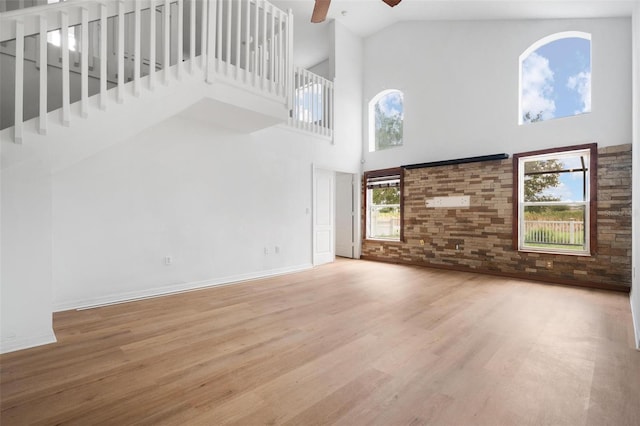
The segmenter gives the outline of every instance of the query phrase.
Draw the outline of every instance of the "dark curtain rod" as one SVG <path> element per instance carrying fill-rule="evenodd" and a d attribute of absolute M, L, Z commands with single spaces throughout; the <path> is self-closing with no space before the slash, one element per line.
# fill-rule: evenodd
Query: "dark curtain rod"
<path fill-rule="evenodd" d="M 474 162 L 478 162 L 500 160 L 508 159 L 509 155 L 505 153 L 497 154 L 481 156 L 470 157 L 457 159 L 438 161 L 401 166 L 402 168 L 407 169 L 414 169 L 432 167 L 450 165 L 470 163 Z"/>

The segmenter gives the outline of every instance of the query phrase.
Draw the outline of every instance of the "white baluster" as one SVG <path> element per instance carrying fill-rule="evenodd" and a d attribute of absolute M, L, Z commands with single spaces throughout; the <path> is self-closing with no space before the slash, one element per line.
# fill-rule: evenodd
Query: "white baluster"
<path fill-rule="evenodd" d="M 14 142 L 21 144 L 23 141 L 23 103 L 24 67 L 24 23 L 20 20 L 16 20 L 15 24 L 16 38 L 15 74 L 15 100 L 14 123 Z"/>
<path fill-rule="evenodd" d="M 119 0 L 118 5 L 118 18 L 117 29 L 118 33 L 117 38 L 117 103 L 123 103 L 124 99 L 124 80 L 125 76 L 124 71 L 124 54 L 125 38 L 124 5 L 124 0 Z"/>
<path fill-rule="evenodd" d="M 190 0 L 190 30 L 189 47 L 190 71 L 193 75 L 195 68 L 195 63 L 196 41 L 196 0 Z"/>
<path fill-rule="evenodd" d="M 164 35 L 164 49 L 163 68 L 164 84 L 167 85 L 169 81 L 170 69 L 170 4 L 170 0 L 165 0 L 164 7 L 164 29 L 163 27 Z"/>
<path fill-rule="evenodd" d="M 107 46 L 107 6 L 103 2 L 100 6 L 100 107 L 102 110 L 106 110 L 107 100 L 107 69 L 108 65 Z"/>
<path fill-rule="evenodd" d="M 210 28 L 211 31 L 207 31 L 207 22 L 213 23 L 216 22 L 215 17 L 216 6 L 217 1 L 213 0 L 214 2 L 209 11 L 208 6 L 209 0 L 202 0 L 201 33 L 201 66 L 203 70 L 207 64 L 207 55 L 209 54 L 208 49 L 214 50 L 213 37 L 214 32 L 213 28 Z M 208 74 L 207 81 L 211 82 L 213 74 L 209 71 L 212 74 Z M 215 52 L 211 52 L 212 55 Z M 210 14 L 213 16 L 208 16 Z"/>
<path fill-rule="evenodd" d="M 294 28 L 293 21 L 293 13 L 291 9 L 289 9 L 287 14 L 286 25 L 285 24 L 286 32 L 286 60 L 285 64 L 286 74 L 286 91 L 288 98 L 287 106 L 292 105 L 292 98 L 294 91 L 292 87 L 293 81 L 293 77 L 294 69 L 292 60 L 293 54 L 293 40 L 292 36 Z"/>
<path fill-rule="evenodd" d="M 62 66 L 62 122 L 64 126 L 70 126 L 70 99 L 69 50 L 69 38 L 68 15 L 65 11 L 60 12 L 61 26 L 61 44 Z"/>
<path fill-rule="evenodd" d="M 259 67 L 259 48 L 258 50 L 259 42 L 259 11 L 259 7 L 258 0 L 254 0 L 255 7 L 254 12 L 254 24 L 253 49 L 252 58 L 253 56 L 252 77 L 252 85 L 255 89 L 257 83 L 257 79 Z"/>
<path fill-rule="evenodd" d="M 149 51 L 149 89 L 152 90 L 154 89 L 156 76 L 156 11 L 155 0 L 150 0 L 150 12 Z"/>
<path fill-rule="evenodd" d="M 139 97 L 141 86 L 140 74 L 141 66 L 141 6 L 139 1 L 136 1 L 134 5 L 134 58 L 133 65 L 134 95 Z"/>
<path fill-rule="evenodd" d="M 39 90 L 39 124 L 38 129 L 40 134 L 45 135 L 47 132 L 47 116 L 48 104 L 47 89 L 48 91 L 47 82 L 48 63 L 47 54 L 47 17 L 44 13 L 39 16 L 40 31 L 39 40 L 39 60 L 41 65 L 39 72 L 39 81 L 40 85 Z"/>
<path fill-rule="evenodd" d="M 228 76 L 229 74 L 229 67 L 231 63 L 231 45 L 232 13 L 232 2 L 228 0 L 225 0 L 226 8 L 226 16 L 225 23 L 226 27 L 225 52 L 225 75 Z"/>
<path fill-rule="evenodd" d="M 267 55 L 266 51 L 267 43 L 267 4 L 265 0 L 262 0 L 263 17 L 262 28 L 262 47 L 261 70 L 261 89 L 266 91 L 266 87 Z"/>
<path fill-rule="evenodd" d="M 88 16 L 89 12 L 87 8 L 83 7 L 81 10 L 81 74 L 81 115 L 84 119 L 88 117 L 88 57 L 89 45 Z"/>
<path fill-rule="evenodd" d="M 240 0 L 234 3 L 236 4 L 236 34 L 235 55 L 234 55 L 236 63 L 235 74 L 235 79 L 239 80 L 240 75 L 241 59 L 241 35 L 242 25 L 241 21 L 242 15 L 242 1 Z"/>
<path fill-rule="evenodd" d="M 177 73 L 177 77 L 179 81 L 182 76 L 183 60 L 184 51 L 183 40 L 183 19 L 184 21 L 183 12 L 184 7 L 183 0 L 178 0 L 177 7 L 178 11 L 177 36 Z"/>
<path fill-rule="evenodd" d="M 275 46 L 274 42 L 275 30 L 275 21 L 274 6 L 271 4 L 269 4 L 270 8 L 270 28 L 269 51 L 269 56 L 268 60 L 269 68 L 269 90 L 272 94 L 274 90 L 274 83 L 275 79 L 274 75 L 275 71 L 275 63 L 274 59 L 275 55 Z"/>
<path fill-rule="evenodd" d="M 250 68 L 249 64 L 250 58 L 249 54 L 250 46 L 250 38 L 251 16 L 251 0 L 246 0 L 245 22 L 246 20 L 244 31 L 245 29 L 245 45 L 244 60 L 245 64 L 244 77 L 244 83 L 248 84 L 249 77 L 248 75 Z"/>

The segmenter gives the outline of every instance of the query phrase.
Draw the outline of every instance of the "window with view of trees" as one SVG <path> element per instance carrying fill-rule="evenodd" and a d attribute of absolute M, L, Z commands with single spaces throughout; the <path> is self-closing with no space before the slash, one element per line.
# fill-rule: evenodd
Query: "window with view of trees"
<path fill-rule="evenodd" d="M 555 118 L 568 117 L 591 112 L 591 35 L 583 32 L 572 31 L 553 34 L 538 41 L 528 48 L 520 57 L 520 96 L 519 123 L 523 124 L 543 121 Z"/>
<path fill-rule="evenodd" d="M 366 237 L 369 239 L 391 240 L 400 241 L 402 232 L 402 173 L 400 168 L 391 169 L 369 172 L 365 173 L 366 193 L 365 203 L 366 209 L 366 215 L 365 219 L 366 227 Z"/>
<path fill-rule="evenodd" d="M 403 143 L 403 122 L 404 118 L 403 93 L 398 90 L 385 90 L 374 97 L 369 104 L 369 151 L 371 152 L 401 146 Z"/>
<path fill-rule="evenodd" d="M 551 252 L 583 255 L 590 254 L 595 248 L 594 216 L 595 198 L 592 188 L 596 188 L 596 161 L 597 149 L 595 144 L 590 144 L 565 148 L 518 154 L 514 155 L 514 166 L 516 170 L 514 177 L 514 206 L 518 206 L 514 211 L 518 250 Z"/>

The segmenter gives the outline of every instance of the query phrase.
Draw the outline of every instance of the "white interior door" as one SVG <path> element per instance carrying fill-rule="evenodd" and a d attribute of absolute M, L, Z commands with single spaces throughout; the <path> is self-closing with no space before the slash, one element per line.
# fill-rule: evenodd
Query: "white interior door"
<path fill-rule="evenodd" d="M 313 264 L 318 265 L 335 261 L 335 209 L 334 205 L 335 195 L 335 172 L 321 169 L 314 169 L 313 180 Z"/>
<path fill-rule="evenodd" d="M 335 222 L 336 232 L 335 236 L 336 244 L 335 243 L 336 250 L 335 254 L 342 257 L 355 258 L 354 248 L 355 249 L 354 243 L 355 239 L 354 231 L 355 221 L 354 207 L 355 209 L 354 188 L 354 175 L 346 173 L 337 173 L 335 178 L 336 182 L 335 186 L 336 188 L 336 209 Z"/>

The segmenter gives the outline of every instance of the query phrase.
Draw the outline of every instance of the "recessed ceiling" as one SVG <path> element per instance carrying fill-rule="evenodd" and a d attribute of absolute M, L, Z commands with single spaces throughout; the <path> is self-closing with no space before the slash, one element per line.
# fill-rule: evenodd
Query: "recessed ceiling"
<path fill-rule="evenodd" d="M 311 24 L 310 19 L 315 0 L 270 0 L 282 10 L 292 9 L 294 16 L 295 45 L 294 50 L 296 65 L 310 67 L 329 57 L 329 37 L 328 22 L 333 19 L 345 25 L 350 31 L 362 37 L 366 37 L 388 26 L 401 21 L 432 20 L 492 20 L 515 19 L 548 19 L 626 17 L 632 14 L 634 1 L 601 0 L 597 1 L 569 0 L 562 1 L 544 0 L 496 0 L 492 1 L 476 0 L 403 0 L 398 6 L 391 8 L 380 0 L 332 0 L 327 20 L 319 24 Z"/>

